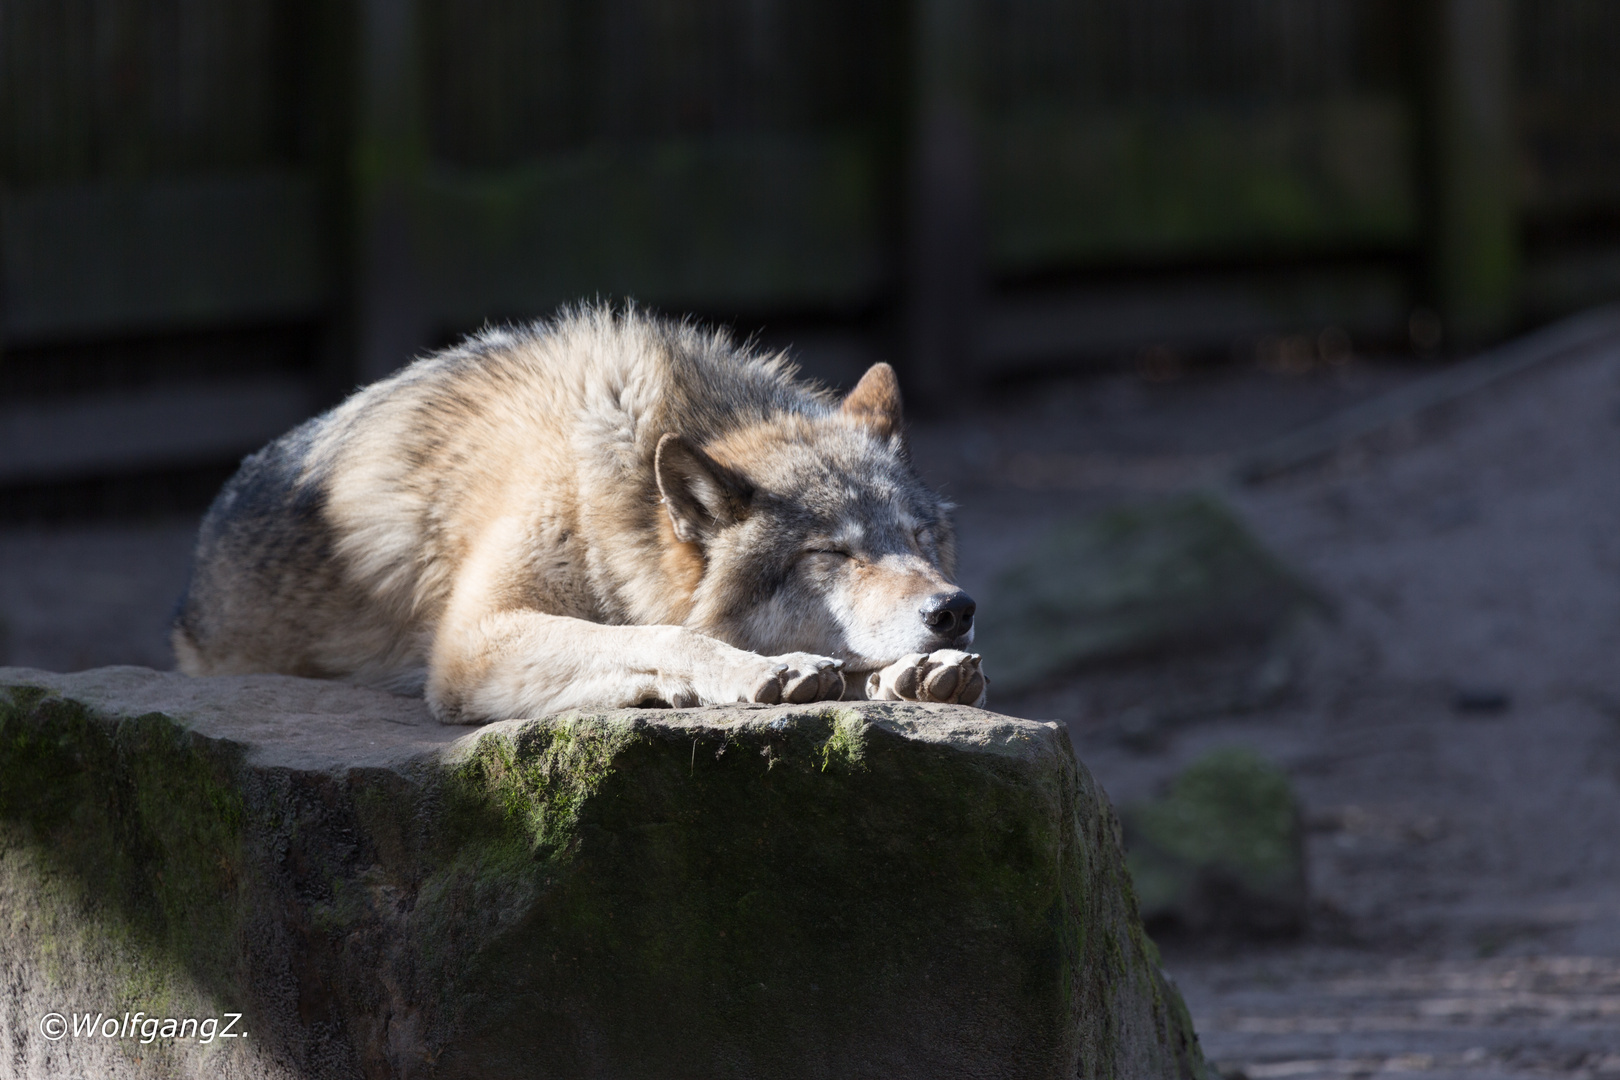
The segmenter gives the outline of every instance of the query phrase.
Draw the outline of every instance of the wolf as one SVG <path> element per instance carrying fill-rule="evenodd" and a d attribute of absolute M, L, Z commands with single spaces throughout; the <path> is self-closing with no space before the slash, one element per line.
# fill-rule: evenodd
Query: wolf
<path fill-rule="evenodd" d="M 908 458 L 898 380 L 888 364 L 876 363 L 844 397 L 802 382 L 784 355 L 765 355 L 722 331 L 602 304 L 565 309 L 547 322 L 485 330 L 365 388 L 247 458 L 206 513 L 170 637 L 180 670 L 195 675 L 267 672 L 336 679 L 423 695 L 441 722 L 475 723 L 592 707 L 801 702 L 859 697 L 984 705 L 987 683 L 973 642 L 975 602 L 952 583 L 956 554 L 949 505 L 922 484 Z"/>

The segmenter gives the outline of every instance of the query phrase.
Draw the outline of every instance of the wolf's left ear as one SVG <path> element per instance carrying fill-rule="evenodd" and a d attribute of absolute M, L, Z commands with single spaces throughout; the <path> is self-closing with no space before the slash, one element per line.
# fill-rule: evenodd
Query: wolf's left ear
<path fill-rule="evenodd" d="M 902 423 L 902 409 L 899 385 L 895 371 L 888 363 L 879 362 L 870 367 L 842 403 L 841 410 L 844 414 L 861 422 L 881 438 L 887 438 L 900 432 Z"/>
<path fill-rule="evenodd" d="M 659 490 L 668 512 L 677 538 L 683 542 L 703 542 L 719 530 L 742 519 L 752 493 L 746 481 L 677 434 L 667 433 L 660 438 L 655 455 L 655 473 Z"/>

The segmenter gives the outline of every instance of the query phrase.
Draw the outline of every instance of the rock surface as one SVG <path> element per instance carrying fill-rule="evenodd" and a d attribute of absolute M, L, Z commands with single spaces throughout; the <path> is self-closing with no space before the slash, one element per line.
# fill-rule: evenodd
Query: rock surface
<path fill-rule="evenodd" d="M 196 680 L 132 667 L 64 675 L 0 668 L 0 984 L 5 1000 L 0 1076 L 209 1077 L 1193 1077 L 1207 1075 L 1188 1016 L 1141 931 L 1111 809 L 1057 727 L 963 708 L 880 704 L 609 712 L 450 729 L 432 722 L 420 701 L 336 684 L 267 676 Z M 186 1037 L 145 1020 L 219 1017 L 240 1012 L 239 1037 Z M 42 1035 L 47 1013 L 81 1024 L 96 1014 L 98 1034 Z"/>

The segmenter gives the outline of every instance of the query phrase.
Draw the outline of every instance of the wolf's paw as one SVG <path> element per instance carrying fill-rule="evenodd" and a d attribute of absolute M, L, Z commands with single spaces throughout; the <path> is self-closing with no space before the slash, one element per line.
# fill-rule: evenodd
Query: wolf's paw
<path fill-rule="evenodd" d="M 792 653 L 763 659 L 768 671 L 755 683 L 751 696 L 744 700 L 768 704 L 801 704 L 821 700 L 836 700 L 842 697 L 844 690 L 843 661 L 807 653 Z"/>
<path fill-rule="evenodd" d="M 980 655 L 953 650 L 941 650 L 928 654 L 911 654 L 867 677 L 867 697 L 872 700 L 901 700 L 958 704 L 980 707 L 985 703 L 988 681 L 980 669 Z"/>

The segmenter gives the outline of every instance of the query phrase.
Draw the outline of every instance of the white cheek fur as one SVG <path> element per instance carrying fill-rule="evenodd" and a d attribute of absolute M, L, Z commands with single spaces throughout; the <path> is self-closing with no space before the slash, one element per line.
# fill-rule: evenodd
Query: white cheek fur
<path fill-rule="evenodd" d="M 924 624 L 916 605 L 904 602 L 893 605 L 884 617 L 876 621 L 861 616 L 847 587 L 835 591 L 828 599 L 830 608 L 848 644 L 848 650 L 858 669 L 887 664 L 907 654 L 928 651 L 938 645 L 937 640 Z"/>

